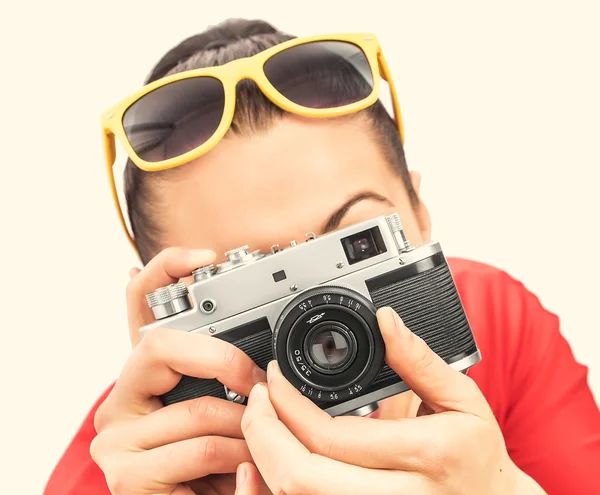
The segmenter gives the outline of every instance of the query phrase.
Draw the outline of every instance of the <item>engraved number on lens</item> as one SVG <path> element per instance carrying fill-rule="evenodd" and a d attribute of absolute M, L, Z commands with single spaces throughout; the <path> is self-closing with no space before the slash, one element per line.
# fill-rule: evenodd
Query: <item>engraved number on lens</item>
<path fill-rule="evenodd" d="M 296 362 L 298 363 L 300 371 L 302 371 L 306 376 L 310 376 L 312 372 L 310 368 L 304 363 L 303 358 L 300 351 L 296 349 L 294 352 Z"/>

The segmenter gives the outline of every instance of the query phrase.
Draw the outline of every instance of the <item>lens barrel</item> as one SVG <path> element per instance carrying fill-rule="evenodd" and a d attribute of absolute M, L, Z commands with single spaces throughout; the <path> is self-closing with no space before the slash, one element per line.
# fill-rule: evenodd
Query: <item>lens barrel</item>
<path fill-rule="evenodd" d="M 284 310 L 276 324 L 273 336 L 274 354 L 283 373 L 289 381 L 305 395 L 314 400 L 328 402 L 342 402 L 360 394 L 376 379 L 384 364 L 385 347 L 377 322 L 374 304 L 359 293 L 343 287 L 322 286 L 307 290 L 292 300 Z"/>

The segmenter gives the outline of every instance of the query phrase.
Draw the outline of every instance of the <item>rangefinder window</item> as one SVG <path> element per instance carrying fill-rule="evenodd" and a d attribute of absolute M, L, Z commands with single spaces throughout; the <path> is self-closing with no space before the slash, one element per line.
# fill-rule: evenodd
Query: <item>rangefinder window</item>
<path fill-rule="evenodd" d="M 341 242 L 349 264 L 352 265 L 358 262 L 363 261 L 388 251 L 383 240 L 379 227 L 375 227 L 370 229 L 363 231 L 341 239 Z"/>

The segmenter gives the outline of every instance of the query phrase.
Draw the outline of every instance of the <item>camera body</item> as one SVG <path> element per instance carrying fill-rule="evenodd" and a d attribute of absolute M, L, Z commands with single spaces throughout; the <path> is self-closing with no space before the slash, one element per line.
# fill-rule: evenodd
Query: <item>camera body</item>
<path fill-rule="evenodd" d="M 200 268 L 193 273 L 195 281 L 187 287 L 183 282 L 160 288 L 145 297 L 157 320 L 141 329 L 142 334 L 157 326 L 212 336 L 230 342 L 245 352 L 259 366 L 265 370 L 269 361 L 276 359 L 284 376 L 304 395 L 333 416 L 348 414 L 365 415 L 377 408 L 376 402 L 408 390 L 408 385 L 384 362 L 385 348 L 375 314 L 378 308 L 390 306 L 399 314 L 409 329 L 425 340 L 431 349 L 457 370 L 465 371 L 481 360 L 480 354 L 440 244 L 434 241 L 413 249 L 405 237 L 399 217 L 396 213 L 369 220 L 317 238 L 311 233 L 303 243 L 292 242 L 284 250 L 275 245 L 269 253 L 249 252 L 246 246 L 225 253 L 229 260 L 220 265 Z M 226 389 L 218 380 L 183 376 L 177 386 L 161 398 L 167 404 L 208 395 L 243 403 L 246 398 Z"/>

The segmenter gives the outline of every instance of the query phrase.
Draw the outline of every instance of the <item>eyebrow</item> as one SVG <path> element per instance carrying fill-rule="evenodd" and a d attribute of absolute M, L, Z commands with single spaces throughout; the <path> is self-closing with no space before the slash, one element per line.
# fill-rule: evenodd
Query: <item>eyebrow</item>
<path fill-rule="evenodd" d="M 385 203 L 390 206 L 394 206 L 392 202 L 387 198 L 371 191 L 363 191 L 356 194 L 349 199 L 329 217 L 322 232 L 324 234 L 335 230 L 340 224 L 343 218 L 353 206 L 362 201 L 367 200 L 373 200 Z"/>

